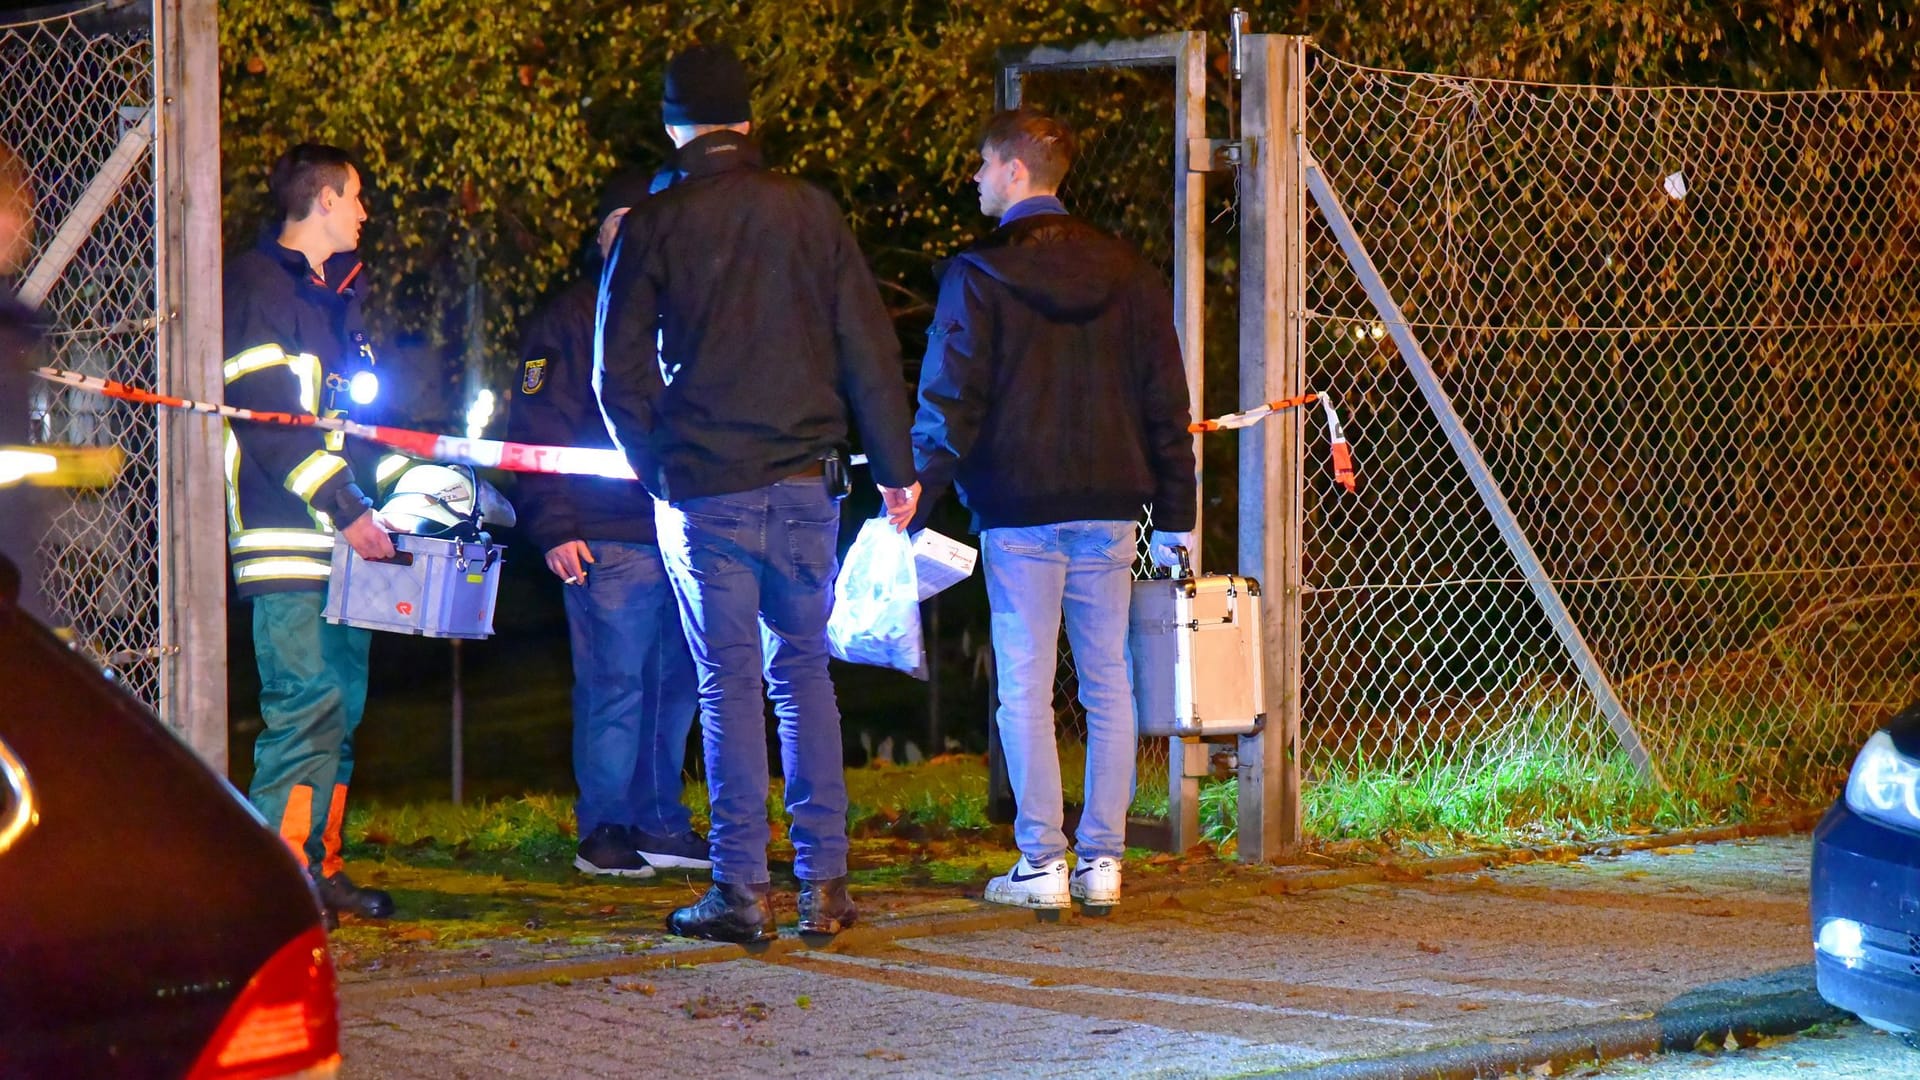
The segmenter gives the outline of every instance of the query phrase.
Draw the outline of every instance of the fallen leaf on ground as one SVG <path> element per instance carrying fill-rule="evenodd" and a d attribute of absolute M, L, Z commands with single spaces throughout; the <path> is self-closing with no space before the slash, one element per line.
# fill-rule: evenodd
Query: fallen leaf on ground
<path fill-rule="evenodd" d="M 1478 1003 L 1462 1003 L 1458 1005 L 1458 1009 L 1463 1012 L 1482 1011 L 1486 1009 L 1486 1005 Z"/>
<path fill-rule="evenodd" d="M 890 1050 L 882 1048 L 876 1048 L 865 1052 L 862 1056 L 871 1059 L 894 1062 L 906 1060 L 906 1055 Z"/>
<path fill-rule="evenodd" d="M 421 927 L 410 928 L 399 932 L 395 935 L 397 940 L 406 941 L 431 941 L 436 940 L 438 936 L 437 932 L 430 927 Z"/>
<path fill-rule="evenodd" d="M 1429 954 L 1440 954 L 1445 952 L 1445 948 L 1441 946 L 1431 944 L 1426 941 L 1416 942 L 1416 948 L 1421 952 Z"/>
<path fill-rule="evenodd" d="M 638 983 L 630 982 L 616 985 L 616 989 L 623 992 L 637 993 L 650 996 L 656 993 L 655 987 L 650 983 Z"/>
<path fill-rule="evenodd" d="M 1679 846 L 1675 847 L 1666 847 L 1654 849 L 1654 854 L 1664 856 L 1694 854 L 1697 850 L 1691 846 Z"/>

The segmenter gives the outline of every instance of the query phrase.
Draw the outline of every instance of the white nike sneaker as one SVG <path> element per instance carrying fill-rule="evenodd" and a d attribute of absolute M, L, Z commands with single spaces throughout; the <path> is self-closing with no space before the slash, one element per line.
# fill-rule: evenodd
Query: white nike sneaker
<path fill-rule="evenodd" d="M 1062 857 L 1041 865 L 1031 864 L 1024 854 L 1007 874 L 993 878 L 986 887 L 985 898 L 988 902 L 1037 909 L 1065 909 L 1071 904 L 1068 888 L 1067 862 Z"/>
<path fill-rule="evenodd" d="M 1113 906 L 1119 902 L 1121 893 L 1121 860 L 1105 856 L 1080 860 L 1070 876 L 1069 890 L 1072 898 L 1090 906 Z"/>

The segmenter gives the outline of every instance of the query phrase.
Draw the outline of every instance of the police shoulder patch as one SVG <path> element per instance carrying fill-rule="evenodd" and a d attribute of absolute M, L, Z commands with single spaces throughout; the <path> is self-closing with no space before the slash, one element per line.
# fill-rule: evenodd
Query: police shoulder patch
<path fill-rule="evenodd" d="M 544 385 L 548 361 L 544 358 L 525 361 L 521 389 L 524 394 L 536 394 Z"/>

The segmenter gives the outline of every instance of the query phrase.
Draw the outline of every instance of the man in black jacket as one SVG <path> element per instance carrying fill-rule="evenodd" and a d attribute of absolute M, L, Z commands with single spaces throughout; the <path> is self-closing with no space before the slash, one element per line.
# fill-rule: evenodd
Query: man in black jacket
<path fill-rule="evenodd" d="M 601 298 L 604 320 L 598 388 L 610 429 L 656 501 L 659 537 L 699 675 L 710 804 L 714 886 L 699 903 L 672 913 L 668 927 L 680 934 L 719 940 L 756 941 L 774 936 L 767 863 L 769 782 L 761 677 L 776 709 L 804 931 L 833 933 L 856 918 L 846 891 L 846 796 L 838 711 L 827 669 L 826 628 L 837 549 L 839 491 L 829 491 L 837 453 L 856 423 L 894 524 L 904 526 L 918 496 L 897 340 L 872 277 L 839 210 L 823 191 L 765 168 L 748 134 L 751 120 L 746 72 L 729 49 L 697 45 L 674 57 L 667 70 L 662 116 L 677 146 L 678 183 L 633 209 L 621 228 Z"/>
<path fill-rule="evenodd" d="M 521 479 L 519 520 L 564 588 L 573 662 L 573 767 L 580 794 L 575 808 L 580 840 L 574 866 L 591 875 L 650 877 L 654 866 L 710 869 L 707 842 L 692 830 L 689 812 L 681 801 L 685 744 L 697 704 L 697 686 L 676 606 L 656 542 L 652 499 L 642 485 L 626 480 L 528 474 Z M 519 442 L 601 448 L 613 446 L 592 387 L 597 275 L 574 282 L 537 314 L 523 334 L 521 379 L 509 418 L 509 437 Z M 649 176 L 625 172 L 613 178 L 599 200 L 597 249 L 603 260 L 623 216 L 649 194 Z"/>
<path fill-rule="evenodd" d="M 310 428 L 230 421 L 225 424 L 230 561 L 239 596 L 252 601 L 254 650 L 261 679 L 260 711 L 265 728 L 256 741 L 249 798 L 309 870 L 327 910 L 383 919 L 394 911 L 387 892 L 355 886 L 341 868 L 342 822 L 353 765 L 353 736 L 365 709 L 371 631 L 327 623 L 322 616 L 336 534 L 367 560 L 391 557 L 396 550 L 362 489 L 375 487 L 374 465 L 361 446 Z M 253 248 L 227 261 L 224 284 L 225 393 L 228 404 L 264 411 L 335 415 L 350 405 L 346 378 L 364 340 L 359 309 L 365 274 L 355 253 L 365 215 L 359 174 L 344 150 L 305 143 L 280 156 L 268 179 L 281 219 Z"/>
<path fill-rule="evenodd" d="M 1072 897 L 1100 907 L 1118 902 L 1126 815 L 1134 780 L 1136 737 L 1125 641 L 1137 515 L 1147 506 L 1157 527 L 1151 545 L 1155 561 L 1171 564 L 1176 546 L 1192 547 L 1196 492 L 1189 400 L 1167 285 L 1131 246 L 1068 214 L 1055 193 L 1073 158 L 1073 134 L 1057 121 L 1033 111 L 995 115 L 985 132 L 977 175 L 982 211 L 1000 220 L 996 231 L 945 268 L 921 378 L 913 443 L 927 504 L 955 481 L 980 531 L 999 690 L 998 728 L 1018 806 L 1014 837 L 1023 855 L 1010 872 L 989 882 L 988 901 L 1040 908 L 1067 907 Z M 1057 643 L 1063 612 L 1088 727 L 1084 812 L 1077 832 L 1077 866 L 1069 876 L 1052 702 Z"/>

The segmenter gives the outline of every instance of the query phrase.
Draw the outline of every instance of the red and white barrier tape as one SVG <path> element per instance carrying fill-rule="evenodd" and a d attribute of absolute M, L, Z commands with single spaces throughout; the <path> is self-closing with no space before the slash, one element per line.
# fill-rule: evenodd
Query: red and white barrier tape
<path fill-rule="evenodd" d="M 194 411 L 233 419 L 346 433 L 426 460 L 522 472 L 587 476 L 632 480 L 636 476 L 619 450 L 553 446 L 447 436 L 390 426 L 361 424 L 348 420 L 317 417 L 311 414 L 262 411 L 182 398 L 135 387 L 120 382 L 48 367 L 37 369 L 36 374 L 49 381 L 132 402 Z"/>
<path fill-rule="evenodd" d="M 1278 414 L 1318 403 L 1322 405 L 1326 419 L 1331 446 L 1331 456 L 1335 482 L 1349 492 L 1357 491 L 1356 479 L 1351 450 L 1330 397 L 1319 393 L 1309 393 L 1300 396 L 1272 401 L 1252 409 L 1194 423 L 1189 426 L 1189 431 L 1197 434 L 1244 428 Z"/>
<path fill-rule="evenodd" d="M 530 444 L 499 440 L 463 438 L 383 425 L 367 425 L 344 419 L 318 417 L 311 414 L 255 410 L 167 395 L 108 379 L 45 366 L 35 373 L 48 381 L 135 403 L 156 405 L 246 421 L 342 432 L 426 460 L 531 473 L 572 475 L 631 480 L 637 477 L 619 450 Z M 1331 401 L 1319 393 L 1269 403 L 1253 410 L 1195 423 L 1189 429 L 1197 433 L 1242 428 L 1274 414 L 1319 402 L 1324 408 L 1332 441 L 1335 480 L 1349 491 L 1356 490 L 1351 454 Z M 866 464 L 866 455 L 853 455 L 851 464 Z"/>

